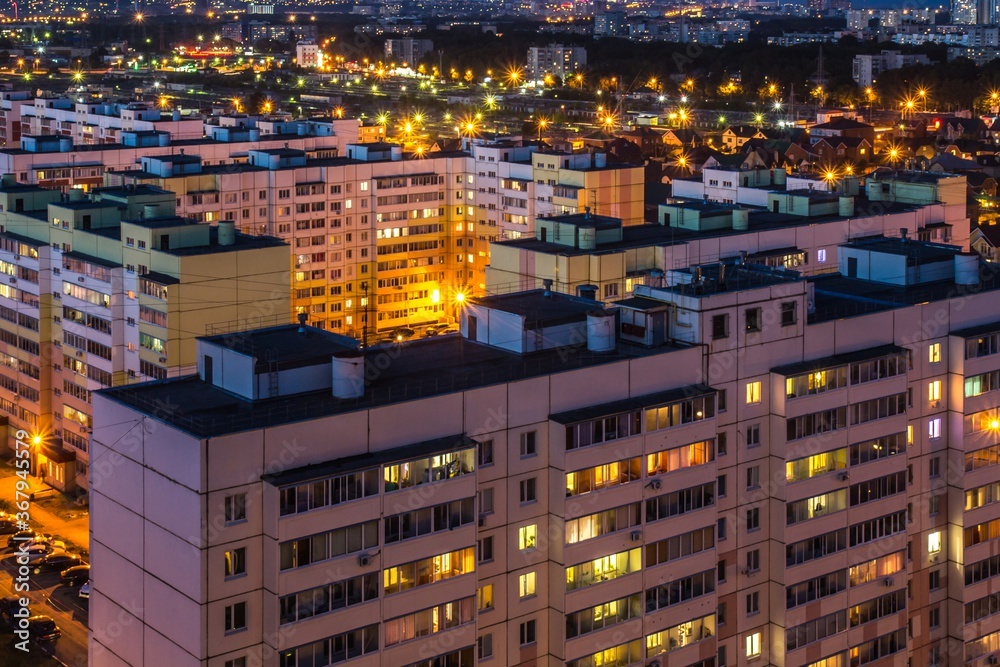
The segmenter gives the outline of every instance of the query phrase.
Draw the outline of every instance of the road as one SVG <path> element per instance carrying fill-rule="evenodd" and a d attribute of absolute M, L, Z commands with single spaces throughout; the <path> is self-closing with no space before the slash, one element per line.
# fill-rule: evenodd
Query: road
<path fill-rule="evenodd" d="M 88 635 L 87 629 L 88 601 L 78 597 L 79 586 L 70 587 L 62 585 L 58 572 L 44 572 L 36 575 L 32 573 L 29 578 L 29 590 L 27 595 L 32 602 L 29 608 L 32 614 L 43 614 L 51 617 L 62 631 L 62 636 L 54 642 L 31 646 L 31 652 L 39 651 L 52 655 L 65 665 L 72 667 L 86 667 Z M 0 597 L 13 595 L 13 576 L 16 565 L 12 549 L 3 549 L 0 553 Z M 0 536 L 0 545 L 5 545 L 8 536 Z M 37 664 L 48 664 L 41 656 Z"/>

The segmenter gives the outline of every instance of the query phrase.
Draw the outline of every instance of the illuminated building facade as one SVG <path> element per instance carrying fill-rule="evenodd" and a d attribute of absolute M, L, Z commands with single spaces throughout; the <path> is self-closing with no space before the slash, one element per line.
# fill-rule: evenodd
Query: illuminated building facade
<path fill-rule="evenodd" d="M 94 454 L 116 453 L 119 465 L 94 471 L 90 664 L 141 665 L 152 649 L 175 665 L 331 665 L 465 667 L 480 664 L 586 667 L 667 664 L 708 666 L 991 665 L 1000 641 L 1000 616 L 991 612 L 1000 509 L 994 501 L 1000 402 L 1000 318 L 996 303 L 1000 274 L 956 247 L 871 236 L 838 247 L 838 273 L 804 279 L 791 271 L 732 260 L 666 271 L 665 281 L 608 310 L 588 299 L 540 290 L 469 300 L 462 310 L 462 334 L 360 351 L 355 341 L 307 326 L 274 328 L 198 340 L 198 375 L 95 395 Z M 115 619 L 134 630 L 112 635 L 101 630 Z"/>
<path fill-rule="evenodd" d="M 0 183 L 0 357 L 0 408 L 9 442 L 19 428 L 41 438 L 33 452 L 32 469 L 50 485 L 68 492 L 86 488 L 93 391 L 186 373 L 194 366 L 194 338 L 210 330 L 246 326 L 245 321 L 288 321 L 288 292 L 272 287 L 288 282 L 288 249 L 279 239 L 238 234 L 230 222 L 217 227 L 176 216 L 174 194 L 145 186 L 98 190 L 88 199 L 80 189 L 69 194 L 17 183 L 7 174 Z"/>

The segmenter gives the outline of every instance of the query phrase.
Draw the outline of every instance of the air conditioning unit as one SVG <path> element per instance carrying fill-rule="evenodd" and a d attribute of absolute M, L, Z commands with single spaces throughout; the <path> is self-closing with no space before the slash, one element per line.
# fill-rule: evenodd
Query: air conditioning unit
<path fill-rule="evenodd" d="M 939 558 L 940 558 L 938 554 L 935 554 L 931 556 L 930 555 L 929 562 L 934 563 L 935 563 L 939 562 Z"/>
<path fill-rule="evenodd" d="M 359 566 L 364 567 L 370 565 L 371 557 L 367 554 L 362 554 L 358 556 L 358 560 Z"/>
<path fill-rule="evenodd" d="M 848 481 L 849 479 L 849 473 L 846 471 L 844 471 L 839 473 L 838 478 L 841 481 Z"/>
<path fill-rule="evenodd" d="M 886 587 L 892 587 L 894 582 L 892 577 L 886 577 L 883 581 L 883 585 Z"/>
<path fill-rule="evenodd" d="M 76 356 L 78 357 L 82 357 L 83 355 L 83 351 L 81 350 L 77 350 L 76 352 Z"/>
<path fill-rule="evenodd" d="M 658 490 L 661 488 L 662 484 L 661 480 L 657 479 L 655 479 L 650 482 L 649 486 L 654 490 Z"/>
<path fill-rule="evenodd" d="M 631 532 L 629 536 L 630 541 L 635 542 L 642 540 L 642 535 L 641 531 L 636 530 Z"/>
<path fill-rule="evenodd" d="M 9 282 L 12 284 L 16 284 L 17 282 L 17 278 L 13 276 L 10 276 L 9 278 Z"/>
<path fill-rule="evenodd" d="M 480 514 L 478 518 L 478 527 L 482 528 L 486 526 L 486 514 Z"/>
<path fill-rule="evenodd" d="M 85 282 L 85 278 L 84 276 L 80 276 L 79 278 L 78 276 L 78 282 L 83 283 Z"/>
<path fill-rule="evenodd" d="M 167 358 L 165 357 L 159 357 L 159 362 L 161 363 L 165 363 L 167 360 Z"/>

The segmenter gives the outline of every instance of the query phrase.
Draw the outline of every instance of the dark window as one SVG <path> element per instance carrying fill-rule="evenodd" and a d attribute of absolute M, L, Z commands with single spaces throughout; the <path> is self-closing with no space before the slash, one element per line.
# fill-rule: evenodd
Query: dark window
<path fill-rule="evenodd" d="M 796 324 L 797 320 L 797 302 L 785 302 L 781 304 L 781 326 L 791 326 Z"/>
<path fill-rule="evenodd" d="M 727 338 L 729 334 L 728 315 L 723 314 L 713 316 L 712 321 L 712 336 L 714 339 Z"/>

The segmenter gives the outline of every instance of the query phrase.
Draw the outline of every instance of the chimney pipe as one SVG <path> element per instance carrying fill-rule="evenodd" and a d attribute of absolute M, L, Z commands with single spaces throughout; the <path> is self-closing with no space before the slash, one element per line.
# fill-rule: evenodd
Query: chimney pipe
<path fill-rule="evenodd" d="M 297 314 L 297 318 L 299 323 L 298 333 L 302 334 L 306 334 L 306 322 L 308 318 L 308 314 L 305 312 L 301 312 Z"/>
<path fill-rule="evenodd" d="M 544 290 L 543 295 L 546 298 L 551 298 L 552 296 L 551 290 L 553 283 L 553 279 L 543 279 L 543 286 Z"/>

